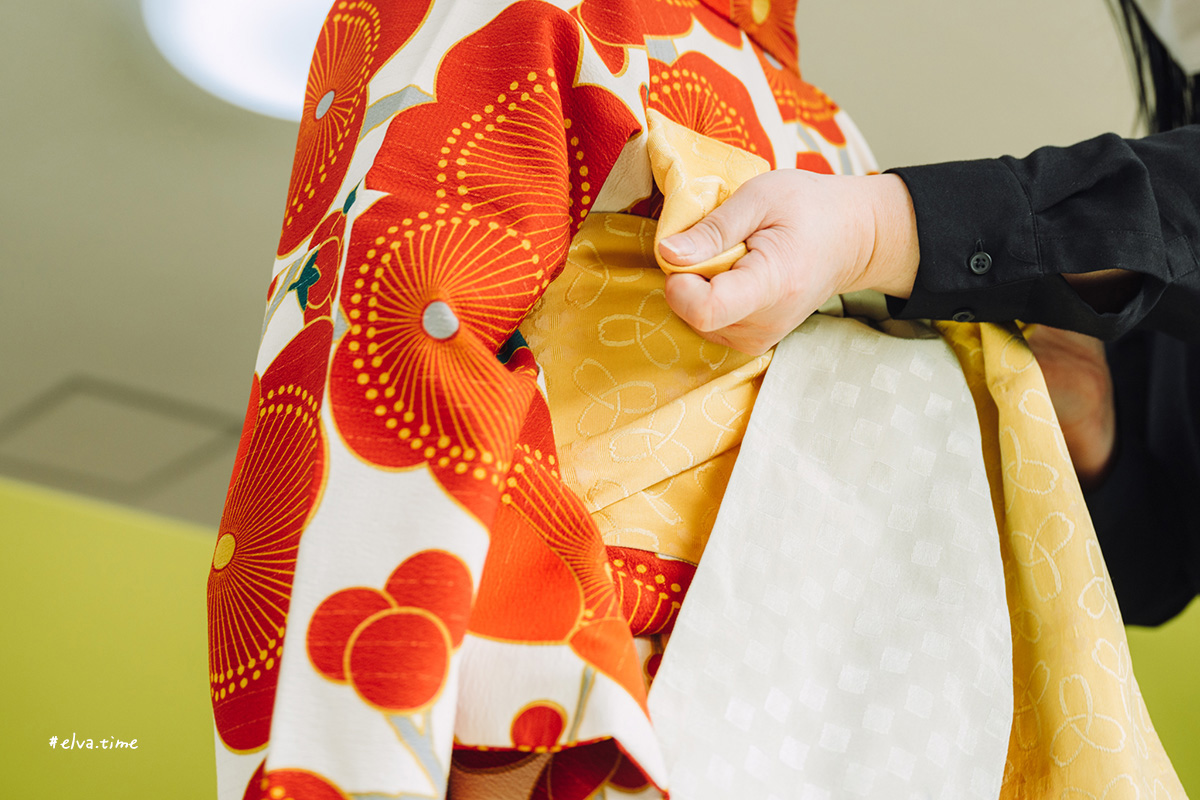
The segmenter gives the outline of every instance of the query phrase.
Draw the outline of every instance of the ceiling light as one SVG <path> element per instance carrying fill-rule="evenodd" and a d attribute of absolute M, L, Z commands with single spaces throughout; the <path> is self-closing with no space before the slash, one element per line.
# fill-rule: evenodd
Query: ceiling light
<path fill-rule="evenodd" d="M 309 63 L 323 22 L 333 0 L 142 0 L 142 14 L 152 40 L 168 61 L 189 80 L 218 97 L 240 107 L 271 116 L 294 121 L 300 120 Z"/>

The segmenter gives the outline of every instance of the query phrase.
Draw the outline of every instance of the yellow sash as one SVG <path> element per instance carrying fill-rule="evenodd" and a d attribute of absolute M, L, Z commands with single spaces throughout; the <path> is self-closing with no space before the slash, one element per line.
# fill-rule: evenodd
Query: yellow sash
<path fill-rule="evenodd" d="M 565 481 L 585 499 L 607 544 L 638 548 L 694 563 L 699 560 L 730 476 L 756 393 L 773 354 L 752 357 L 706 342 L 671 312 L 663 296 L 664 277 L 655 260 L 657 238 L 684 229 L 713 209 L 744 181 L 765 169 L 754 157 L 658 117 L 650 119 L 650 150 L 656 178 L 665 195 L 662 223 L 630 215 L 594 214 L 576 235 L 566 266 L 522 328 L 543 370 Z M 959 358 L 977 406 L 1003 560 L 1013 636 L 1014 716 L 1002 797 L 1065 800 L 1185 797 L 1184 792 L 1156 735 L 1133 676 L 1122 621 L 1095 534 L 1038 366 L 1016 326 L 944 323 L 936 325 Z M 734 249 L 694 270 L 708 276 L 730 267 L 744 250 Z"/>
<path fill-rule="evenodd" d="M 1181 798 L 1186 796 L 1152 725 L 1133 672 L 1123 624 L 1096 535 L 1038 364 L 1019 330 L 1013 325 L 938 323 L 938 327 L 957 354 L 976 403 L 1000 541 L 1012 627 L 1014 670 L 1014 717 L 1002 794 L 1006 798 Z"/>

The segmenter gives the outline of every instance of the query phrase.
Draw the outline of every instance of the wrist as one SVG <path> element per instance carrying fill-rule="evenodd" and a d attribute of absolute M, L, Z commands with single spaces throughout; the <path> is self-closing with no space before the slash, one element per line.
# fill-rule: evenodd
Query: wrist
<path fill-rule="evenodd" d="M 875 175 L 854 179 L 865 197 L 862 205 L 866 213 L 865 225 L 867 242 L 865 262 L 851 290 L 872 289 L 904 299 L 911 295 L 920 258 L 915 213 L 910 195 L 902 179 L 895 175 Z"/>

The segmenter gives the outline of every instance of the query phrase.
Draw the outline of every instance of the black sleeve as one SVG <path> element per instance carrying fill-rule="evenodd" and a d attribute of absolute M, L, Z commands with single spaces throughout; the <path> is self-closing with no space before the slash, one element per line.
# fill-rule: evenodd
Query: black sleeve
<path fill-rule="evenodd" d="M 1067 148 L 1043 147 L 1027 157 L 943 163 L 890 170 L 906 181 L 916 214 L 921 259 L 912 296 L 907 301 L 889 298 L 894 317 L 1038 322 L 1113 339 L 1137 327 L 1154 328 L 1196 343 L 1200 338 L 1200 126 L 1190 126 L 1138 140 L 1125 140 L 1111 133 Z M 1116 268 L 1142 274 L 1140 291 L 1118 313 L 1096 313 L 1060 276 Z"/>
<path fill-rule="evenodd" d="M 1159 625 L 1183 610 L 1200 591 L 1200 428 L 1200 408 L 1195 402 L 1200 385 L 1200 350 L 1156 332 L 1137 332 L 1108 347 L 1108 357 L 1116 391 L 1118 447 L 1115 465 L 1102 486 L 1086 494 L 1087 503 L 1125 623 L 1141 625 Z"/>

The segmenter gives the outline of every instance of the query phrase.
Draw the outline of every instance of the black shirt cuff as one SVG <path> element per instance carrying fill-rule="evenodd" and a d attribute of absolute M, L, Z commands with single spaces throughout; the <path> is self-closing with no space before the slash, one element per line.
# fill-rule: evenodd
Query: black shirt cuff
<path fill-rule="evenodd" d="M 1029 295 L 1040 277 L 1034 216 L 1027 196 L 1011 170 L 998 160 L 979 160 L 890 169 L 905 182 L 913 201 L 920 247 L 920 265 L 909 300 L 889 299 L 889 310 L 898 318 L 923 318 L 989 321 L 1009 321 L 1021 317 L 1029 304 Z"/>

